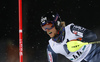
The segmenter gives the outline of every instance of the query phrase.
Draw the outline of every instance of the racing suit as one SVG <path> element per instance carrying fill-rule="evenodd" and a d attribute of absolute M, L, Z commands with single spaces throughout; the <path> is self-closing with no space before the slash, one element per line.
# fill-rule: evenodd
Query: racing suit
<path fill-rule="evenodd" d="M 64 33 L 65 31 L 64 35 L 65 33 L 64 38 L 62 41 L 63 42 L 59 42 L 55 41 L 51 38 L 49 41 L 49 43 L 47 49 L 48 61 L 51 62 L 57 62 L 57 54 L 60 54 L 64 56 L 70 60 L 70 61 L 75 62 L 100 62 L 99 60 L 100 58 L 100 47 L 95 44 L 91 44 L 85 45 L 77 51 L 75 52 L 70 52 L 67 48 L 67 42 L 75 39 L 82 38 L 82 40 L 80 41 L 85 42 L 91 42 L 97 39 L 97 37 L 95 33 L 90 30 L 87 29 L 83 27 L 75 25 L 72 23 L 64 27 Z"/>

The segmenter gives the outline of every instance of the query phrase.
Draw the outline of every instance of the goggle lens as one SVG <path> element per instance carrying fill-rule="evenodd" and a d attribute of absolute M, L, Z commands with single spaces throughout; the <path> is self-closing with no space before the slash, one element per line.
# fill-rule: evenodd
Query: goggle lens
<path fill-rule="evenodd" d="M 54 26 L 54 24 L 52 23 L 48 23 L 44 25 L 42 25 L 42 29 L 45 31 L 48 29 L 49 30 L 53 28 Z"/>

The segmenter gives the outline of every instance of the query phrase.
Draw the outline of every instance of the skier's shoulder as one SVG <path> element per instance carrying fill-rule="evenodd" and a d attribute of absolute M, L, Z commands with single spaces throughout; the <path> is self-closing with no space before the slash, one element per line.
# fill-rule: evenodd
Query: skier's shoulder
<path fill-rule="evenodd" d="M 74 27 L 74 23 L 71 23 L 66 26 L 65 27 L 65 31 L 68 30 L 66 31 L 70 31 L 72 27 L 73 25 Z"/>

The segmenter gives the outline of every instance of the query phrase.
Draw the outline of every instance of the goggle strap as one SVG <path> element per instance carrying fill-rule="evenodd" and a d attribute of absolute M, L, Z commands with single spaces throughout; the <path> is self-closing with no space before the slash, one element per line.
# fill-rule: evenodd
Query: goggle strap
<path fill-rule="evenodd" d="M 59 16 L 58 14 L 57 14 L 54 20 L 56 22 Z"/>

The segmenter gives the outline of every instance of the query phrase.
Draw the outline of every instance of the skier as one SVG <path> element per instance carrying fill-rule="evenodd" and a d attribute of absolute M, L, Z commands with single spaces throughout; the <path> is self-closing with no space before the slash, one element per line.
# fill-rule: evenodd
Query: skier
<path fill-rule="evenodd" d="M 76 25 L 72 23 L 66 26 L 65 27 L 65 22 L 61 21 L 61 19 L 58 13 L 52 11 L 50 12 L 49 12 L 41 17 L 41 28 L 49 35 L 51 39 L 50 38 L 48 46 L 47 48 L 48 62 L 57 62 L 57 54 L 60 54 L 64 56 L 70 60 L 70 61 L 75 62 L 100 62 L 99 60 L 100 58 L 100 47 L 95 44 L 91 44 L 85 45 L 77 51 L 73 52 L 70 52 L 67 48 L 67 42 L 69 42 L 73 40 L 77 40 L 76 41 L 78 40 L 82 42 L 92 42 L 97 39 L 97 37 L 95 33 L 90 30 L 80 26 Z"/>

